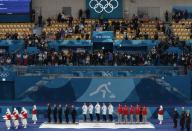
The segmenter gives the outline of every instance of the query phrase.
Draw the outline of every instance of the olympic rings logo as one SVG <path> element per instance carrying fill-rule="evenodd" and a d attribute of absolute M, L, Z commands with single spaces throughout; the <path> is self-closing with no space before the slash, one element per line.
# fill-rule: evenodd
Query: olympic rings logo
<path fill-rule="evenodd" d="M 118 0 L 90 0 L 89 5 L 89 7 L 93 9 L 96 13 L 100 13 L 105 12 L 109 14 L 113 12 L 117 7 L 118 9 L 119 4 Z"/>
<path fill-rule="evenodd" d="M 10 75 L 7 73 L 0 73 L 0 77 L 2 78 L 6 78 Z"/>

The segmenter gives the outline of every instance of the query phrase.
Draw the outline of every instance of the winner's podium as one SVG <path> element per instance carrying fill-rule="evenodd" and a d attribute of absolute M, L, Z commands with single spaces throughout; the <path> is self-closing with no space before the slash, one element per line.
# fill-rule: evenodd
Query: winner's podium
<path fill-rule="evenodd" d="M 96 128 L 109 129 L 122 129 L 120 128 L 127 129 L 154 129 L 155 127 L 152 123 L 148 122 L 144 124 L 142 123 L 137 123 L 139 124 L 134 123 L 120 124 L 116 124 L 115 122 L 111 123 L 107 122 L 106 123 L 102 122 L 78 122 L 80 123 L 72 124 L 65 124 L 67 123 L 59 124 L 45 123 L 41 124 L 39 128 L 47 128 L 64 129 L 87 129 L 85 128 L 90 129 Z"/>

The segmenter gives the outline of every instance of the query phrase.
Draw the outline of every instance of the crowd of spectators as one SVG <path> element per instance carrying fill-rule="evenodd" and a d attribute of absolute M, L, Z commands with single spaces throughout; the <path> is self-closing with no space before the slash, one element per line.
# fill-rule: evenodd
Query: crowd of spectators
<path fill-rule="evenodd" d="M 30 38 L 26 41 L 26 47 L 31 46 L 31 42 L 32 43 L 37 46 L 40 50 L 40 52 L 38 53 L 33 54 L 29 54 L 25 51 L 24 53 L 19 53 L 11 55 L 6 55 L 8 54 L 1 55 L 1 59 L 0 63 L 1 65 L 5 64 L 8 65 L 12 64 L 17 65 L 51 65 L 58 66 L 56 65 L 75 66 L 84 66 L 93 65 L 98 66 L 96 65 L 111 66 L 139 66 L 156 65 L 177 66 L 179 65 L 184 66 L 191 69 L 192 67 L 192 52 L 190 47 L 186 46 L 181 46 L 182 52 L 181 54 L 167 52 L 166 50 L 171 46 L 165 42 L 161 42 L 159 45 L 144 53 L 140 52 L 133 52 L 123 51 L 115 50 L 117 51 L 99 50 L 93 52 L 88 50 L 85 50 L 77 51 L 70 49 L 64 49 L 58 52 L 53 50 L 48 49 L 48 46 L 46 41 L 41 39 L 37 36 L 33 36 L 33 38 L 34 39 Z"/>
<path fill-rule="evenodd" d="M 163 31 L 167 35 L 167 39 L 165 41 L 161 41 L 159 45 L 144 53 L 142 52 L 133 52 L 114 50 L 116 51 L 102 50 L 92 51 L 84 49 L 81 51 L 76 51 L 73 49 L 66 49 L 59 51 L 49 49 L 48 44 L 48 39 L 45 32 L 38 36 L 34 34 L 32 35 L 26 35 L 24 38 L 25 44 L 25 48 L 24 52 L 20 52 L 16 54 L 8 55 L 10 54 L 0 54 L 0 65 L 6 64 L 25 65 L 71 65 L 75 66 L 94 65 L 109 65 L 120 66 L 125 65 L 129 66 L 150 65 L 169 65 L 173 66 L 182 65 L 188 68 L 192 68 L 192 53 L 191 47 L 189 47 L 184 44 L 180 44 L 178 37 L 174 35 L 171 29 L 170 24 L 162 23 L 159 19 L 155 19 L 156 29 Z M 99 30 L 106 31 L 111 30 L 115 31 L 119 30 L 123 33 L 128 27 L 136 33 L 135 39 L 140 38 L 140 28 L 141 24 L 147 20 L 137 18 L 137 16 L 133 16 L 131 20 L 121 22 L 117 20 L 111 21 L 106 21 L 102 19 L 92 25 L 93 30 Z M 81 11 L 79 16 L 81 20 L 79 24 L 75 25 L 71 23 L 73 23 L 73 17 L 65 17 L 64 13 L 58 15 L 57 22 L 67 22 L 69 26 L 65 29 L 61 28 L 61 30 L 56 33 L 56 40 L 63 39 L 66 34 L 70 37 L 74 33 L 79 33 L 83 35 L 88 38 L 87 33 L 84 29 L 86 23 L 84 18 L 81 18 Z M 182 54 L 172 53 L 166 52 L 167 49 L 173 46 L 179 47 L 182 50 Z M 36 53 L 27 53 L 27 47 L 37 47 L 40 52 Z M 17 39 L 17 34 L 7 34 L 7 39 Z M 175 14 L 175 17 L 181 16 L 181 18 L 186 18 L 187 16 L 186 12 L 182 14 L 182 15 Z M 51 24 L 51 18 L 46 19 L 49 27 Z M 158 33 L 155 33 L 154 38 L 156 40 L 158 40 Z M 148 40 L 148 35 L 146 32 L 143 36 Z M 124 38 L 126 41 L 128 37 L 126 33 Z M 192 33 L 192 24 L 191 27 L 186 27 L 191 29 Z"/>

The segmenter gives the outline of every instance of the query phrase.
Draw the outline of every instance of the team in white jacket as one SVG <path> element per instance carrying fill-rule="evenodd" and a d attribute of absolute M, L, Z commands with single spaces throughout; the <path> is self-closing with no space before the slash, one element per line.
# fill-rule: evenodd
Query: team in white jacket
<path fill-rule="evenodd" d="M 95 108 L 91 103 L 87 106 L 85 102 L 82 107 L 82 113 L 84 117 L 84 121 L 86 122 L 87 120 L 87 115 L 89 115 L 90 119 L 90 121 L 93 121 L 93 112 L 95 111 L 97 121 L 100 121 L 100 116 L 102 112 L 103 121 L 107 121 L 107 112 L 109 116 L 109 121 L 113 121 L 113 114 L 114 110 L 113 109 L 113 105 L 110 103 L 108 107 L 104 104 L 106 103 L 103 103 L 102 108 L 98 102 L 95 106 Z"/>

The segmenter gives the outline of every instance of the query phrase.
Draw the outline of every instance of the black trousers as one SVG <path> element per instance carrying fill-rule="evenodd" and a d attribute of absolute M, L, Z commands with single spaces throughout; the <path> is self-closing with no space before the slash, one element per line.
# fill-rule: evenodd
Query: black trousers
<path fill-rule="evenodd" d="M 100 121 L 100 114 L 96 113 L 97 122 L 98 121 Z"/>
<path fill-rule="evenodd" d="M 181 123 L 180 122 L 181 130 L 184 130 L 184 127 L 185 123 Z"/>
<path fill-rule="evenodd" d="M 76 122 L 76 118 L 73 114 L 72 116 L 72 122 L 75 123 Z"/>
<path fill-rule="evenodd" d="M 54 115 L 54 122 L 57 123 L 57 115 Z"/>
<path fill-rule="evenodd" d="M 48 121 L 50 124 L 51 120 L 51 114 L 48 114 Z"/>
<path fill-rule="evenodd" d="M 62 123 L 62 115 L 60 115 L 59 118 L 59 123 Z"/>
<path fill-rule="evenodd" d="M 109 119 L 112 123 L 113 119 L 113 116 L 111 115 L 109 115 Z"/>
<path fill-rule="evenodd" d="M 178 123 L 177 119 L 173 119 L 174 127 L 175 128 L 177 128 L 177 123 Z"/>
<path fill-rule="evenodd" d="M 93 121 L 93 114 L 89 114 L 91 122 Z"/>
<path fill-rule="evenodd" d="M 185 128 L 188 130 L 186 131 L 190 131 L 190 127 Z"/>
<path fill-rule="evenodd" d="M 67 115 L 65 115 L 66 123 L 69 123 L 69 116 Z"/>
<path fill-rule="evenodd" d="M 86 114 L 82 115 L 84 116 L 84 120 L 86 123 L 87 118 Z"/>
<path fill-rule="evenodd" d="M 103 121 L 107 122 L 105 121 L 107 121 L 106 116 L 107 115 L 102 115 L 103 117 Z"/>

